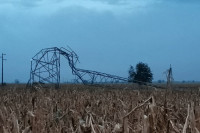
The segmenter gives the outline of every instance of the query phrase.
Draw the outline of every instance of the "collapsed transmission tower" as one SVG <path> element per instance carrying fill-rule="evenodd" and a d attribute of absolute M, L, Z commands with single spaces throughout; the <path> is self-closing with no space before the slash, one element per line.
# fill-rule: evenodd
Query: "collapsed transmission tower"
<path fill-rule="evenodd" d="M 127 82 L 128 80 L 129 79 L 125 78 L 100 72 L 82 69 L 76 67 L 76 64 L 78 60 L 78 57 L 76 53 L 70 49 L 66 49 L 62 47 L 62 48 L 53 47 L 51 48 L 47 48 L 43 49 L 36 54 L 31 60 L 31 65 L 30 78 L 28 82 L 29 85 L 38 84 L 42 84 L 46 83 L 51 84 L 55 84 L 57 88 L 58 87 L 60 86 L 60 59 L 62 55 L 66 60 L 67 60 L 70 67 L 73 75 L 76 77 L 75 80 L 77 83 L 90 84 L 114 83 L 119 82 Z"/>

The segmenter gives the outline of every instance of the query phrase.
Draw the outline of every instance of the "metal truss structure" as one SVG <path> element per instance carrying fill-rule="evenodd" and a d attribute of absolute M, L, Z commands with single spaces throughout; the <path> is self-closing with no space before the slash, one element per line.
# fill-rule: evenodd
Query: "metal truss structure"
<path fill-rule="evenodd" d="M 70 67 L 73 75 L 75 75 L 75 79 L 76 83 L 80 83 L 92 85 L 93 84 L 103 84 L 108 83 L 106 84 L 122 82 L 127 82 L 128 80 L 129 79 L 125 78 L 100 72 L 88 70 L 80 69 L 81 68 L 76 68 L 76 64 L 78 61 L 78 57 L 76 53 L 69 48 L 69 49 L 53 47 L 51 48 L 47 48 L 43 49 L 40 51 L 32 58 L 31 63 L 30 80 L 29 78 L 28 84 L 31 85 L 38 83 L 43 84 L 43 83 L 54 84 L 58 87 L 60 86 L 60 66 L 61 56 L 62 56 L 67 60 Z"/>

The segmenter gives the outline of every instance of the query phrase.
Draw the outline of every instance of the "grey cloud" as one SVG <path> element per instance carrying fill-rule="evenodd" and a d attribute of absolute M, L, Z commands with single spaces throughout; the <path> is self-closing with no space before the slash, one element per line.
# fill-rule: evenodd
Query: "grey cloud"
<path fill-rule="evenodd" d="M 199 0 L 173 0 L 176 1 L 188 3 L 195 2 L 200 2 Z"/>
<path fill-rule="evenodd" d="M 1 6 L 4 5 L 11 5 L 15 7 L 33 7 L 37 6 L 37 3 L 42 0 L 33 0 L 35 1 L 29 0 L 19 0 L 13 1 L 9 0 L 11 1 L 7 0 L 9 1 L 0 1 Z"/>
<path fill-rule="evenodd" d="M 163 2 L 167 2 L 180 3 L 187 3 L 185 4 L 192 3 L 200 3 L 200 0 L 162 0 Z"/>
<path fill-rule="evenodd" d="M 155 3 L 159 0 L 139 0 L 141 1 L 135 0 L 88 0 L 84 1 L 80 0 L 67 0 L 69 1 L 61 0 L 54 0 L 50 1 L 46 0 L 37 0 L 33 1 L 29 0 L 17 0 L 15 1 L 3 1 L 2 3 L 6 4 L 5 5 L 5 6 L 0 5 L 0 13 L 4 14 L 4 12 L 10 13 L 12 14 L 28 12 L 32 14 L 43 15 L 50 15 L 55 13 L 61 10 L 66 8 L 70 9 L 79 7 L 80 8 L 85 8 L 83 9 L 88 10 L 91 12 L 100 12 L 104 13 L 105 12 L 109 12 L 117 16 L 122 16 L 122 15 L 135 13 L 142 12 L 148 10 L 151 5 L 155 2 Z"/>
<path fill-rule="evenodd" d="M 110 4 L 120 4 L 125 1 L 128 1 L 126 0 L 94 0 L 92 1 L 97 1 L 106 2 Z"/>

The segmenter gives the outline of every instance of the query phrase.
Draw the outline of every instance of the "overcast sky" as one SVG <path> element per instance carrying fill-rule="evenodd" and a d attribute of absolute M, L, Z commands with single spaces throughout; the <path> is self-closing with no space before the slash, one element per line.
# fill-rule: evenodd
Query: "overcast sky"
<path fill-rule="evenodd" d="M 165 79 L 164 71 L 172 64 L 174 79 L 179 81 L 186 80 L 200 80 L 200 4 L 199 0 L 50 0 L 0 0 L 0 53 L 6 53 L 5 72 L 5 82 L 13 82 L 17 79 L 22 82 L 27 82 L 29 77 L 30 65 L 30 60 L 37 52 L 43 48 L 54 47 L 65 47 L 70 46 L 79 56 L 80 63 L 77 66 L 84 69 L 89 69 L 116 75 L 124 77 L 128 77 L 128 70 L 130 65 L 134 66 L 139 62 L 147 63 L 150 67 L 154 75 L 154 80 Z"/>

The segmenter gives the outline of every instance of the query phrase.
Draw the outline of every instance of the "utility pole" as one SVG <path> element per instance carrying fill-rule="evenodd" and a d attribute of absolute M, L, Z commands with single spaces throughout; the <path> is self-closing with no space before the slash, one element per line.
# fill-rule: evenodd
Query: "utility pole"
<path fill-rule="evenodd" d="M 172 81 L 174 80 L 173 77 L 171 64 L 170 63 L 170 68 L 168 69 L 166 73 L 167 83 L 167 87 L 170 88 L 171 88 Z"/>
<path fill-rule="evenodd" d="M 4 65 L 3 64 L 6 59 L 4 59 L 4 55 L 7 55 L 2 53 L 2 56 L 0 57 L 2 60 L 2 87 L 4 85 L 3 76 L 4 78 L 3 69 Z"/>

